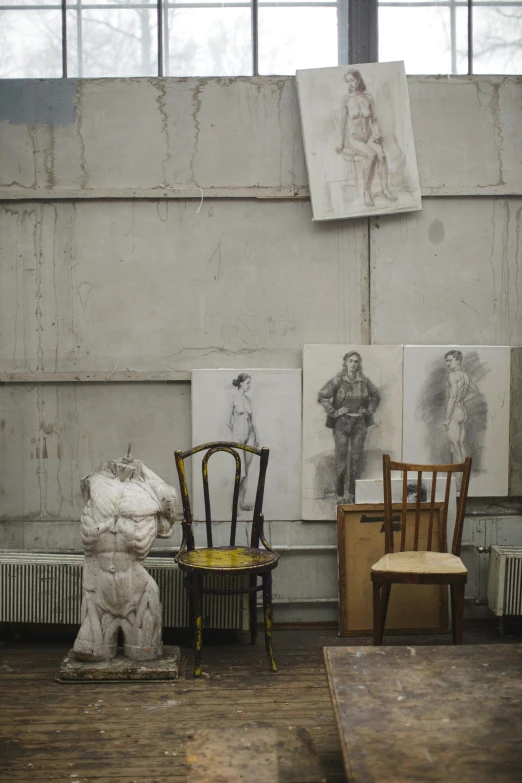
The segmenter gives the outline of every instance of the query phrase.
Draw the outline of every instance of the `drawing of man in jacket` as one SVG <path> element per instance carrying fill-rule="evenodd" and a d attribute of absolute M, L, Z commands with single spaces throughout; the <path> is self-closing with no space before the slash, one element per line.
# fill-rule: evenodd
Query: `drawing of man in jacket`
<path fill-rule="evenodd" d="M 335 488 L 338 502 L 354 503 L 355 483 L 360 474 L 361 458 L 368 427 L 374 423 L 373 416 L 380 402 L 379 389 L 362 373 L 362 359 L 358 352 L 350 351 L 343 358 L 343 366 L 341 372 L 328 381 L 318 394 L 318 401 L 323 407 L 327 415 L 325 425 L 333 430 L 335 449 L 335 467 L 336 483 Z M 345 485 L 349 491 L 345 497 Z"/>

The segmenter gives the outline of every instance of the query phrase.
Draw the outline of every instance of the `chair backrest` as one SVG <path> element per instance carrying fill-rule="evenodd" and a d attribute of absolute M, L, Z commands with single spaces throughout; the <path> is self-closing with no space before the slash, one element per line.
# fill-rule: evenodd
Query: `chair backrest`
<path fill-rule="evenodd" d="M 463 463 L 442 465 L 427 465 L 393 462 L 388 454 L 383 454 L 384 509 L 385 527 L 385 552 L 389 553 L 394 551 L 393 516 L 400 511 L 400 552 L 406 549 L 407 528 L 409 522 L 413 527 L 413 550 L 418 551 L 421 513 L 428 514 L 427 546 L 422 546 L 422 550 L 431 550 L 436 547 L 440 552 L 447 551 L 447 526 L 451 484 L 452 477 L 461 478 L 451 553 L 458 556 L 460 551 L 465 510 L 471 467 L 471 458 L 467 457 Z M 391 471 L 402 471 L 402 499 L 400 503 L 392 503 Z M 430 498 L 428 502 L 422 502 L 423 488 L 423 472 L 431 483 Z M 438 484 L 444 486 L 444 500 L 436 503 L 437 481 L 439 474 L 447 474 Z M 440 527 L 437 536 L 433 536 L 435 523 L 437 515 Z M 408 477 L 408 471 L 417 473 L 416 479 L 413 483 Z M 408 494 L 415 494 L 415 502 L 408 502 Z"/>
<path fill-rule="evenodd" d="M 264 542 L 262 509 L 264 493 L 266 473 L 269 455 L 269 448 L 260 449 L 236 443 L 224 441 L 217 441 L 197 446 L 184 452 L 178 451 L 174 452 L 180 485 L 184 517 L 182 522 L 184 543 L 189 551 L 195 548 L 193 529 L 193 519 L 187 483 L 184 463 L 186 459 L 202 451 L 206 451 L 202 461 L 202 474 L 207 540 L 207 547 L 213 547 L 211 508 L 208 475 L 208 463 L 211 456 L 216 453 L 223 452 L 230 454 L 235 459 L 235 474 L 231 516 L 230 547 L 235 545 L 238 510 L 238 503 L 241 478 L 241 460 L 240 451 L 251 453 L 260 458 L 258 480 L 254 506 L 251 539 L 251 546 L 258 547 L 260 539 Z"/>

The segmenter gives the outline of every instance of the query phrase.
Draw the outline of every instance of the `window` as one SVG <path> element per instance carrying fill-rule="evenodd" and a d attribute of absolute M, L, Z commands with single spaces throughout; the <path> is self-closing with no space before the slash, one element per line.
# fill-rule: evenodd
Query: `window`
<path fill-rule="evenodd" d="M 404 2 L 396 0 L 378 0 L 379 60 L 405 60 L 406 73 L 423 74 L 465 74 L 469 73 L 522 74 L 522 2 L 518 0 L 471 0 L 445 0 L 426 2 L 419 0 Z"/>
<path fill-rule="evenodd" d="M 147 0 L 0 0 L 0 78 L 21 78 L 171 76 L 224 76 L 294 74 L 296 69 L 332 66 L 348 62 L 349 12 L 358 13 L 357 37 L 368 19 L 368 36 L 374 43 L 369 47 L 381 61 L 403 59 L 408 73 L 522 73 L 522 0 L 438 0 L 404 2 L 397 0 Z M 377 15 L 379 44 L 377 51 L 376 29 L 369 22 L 372 13 Z M 352 34 L 352 52 L 357 48 Z"/>

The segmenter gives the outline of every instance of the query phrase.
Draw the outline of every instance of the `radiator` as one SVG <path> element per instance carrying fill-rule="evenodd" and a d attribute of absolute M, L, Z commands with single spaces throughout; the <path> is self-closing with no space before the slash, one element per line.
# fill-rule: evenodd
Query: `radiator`
<path fill-rule="evenodd" d="M 516 546 L 498 546 L 494 545 L 491 549 L 491 556 L 488 587 L 488 606 L 498 616 L 522 616 L 522 547 Z"/>
<path fill-rule="evenodd" d="M 80 624 L 83 568 L 83 554 L 55 554 L 3 551 L 0 555 L 0 622 L 71 624 Z M 158 585 L 162 604 L 164 627 L 188 627 L 188 607 L 186 591 L 183 584 L 183 575 L 171 557 L 149 557 L 143 563 Z M 203 601 L 203 622 L 205 628 L 243 630 L 248 629 L 248 602 L 244 595 L 212 596 L 205 595 Z M 244 577 L 229 575 L 217 577 L 210 576 L 205 579 L 205 587 L 212 588 L 234 589 L 243 584 Z"/>

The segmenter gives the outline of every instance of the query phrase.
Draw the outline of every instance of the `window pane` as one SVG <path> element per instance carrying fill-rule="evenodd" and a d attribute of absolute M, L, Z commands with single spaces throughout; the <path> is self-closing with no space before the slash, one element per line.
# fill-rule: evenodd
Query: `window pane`
<path fill-rule="evenodd" d="M 88 78 L 153 76 L 158 74 L 157 51 L 157 10 L 137 9 L 98 9 L 67 12 L 67 21 L 68 75 Z"/>
<path fill-rule="evenodd" d="M 522 4 L 512 5 L 504 5 L 488 8 L 486 3 L 474 2 L 473 15 L 473 73 L 508 74 L 522 74 Z"/>
<path fill-rule="evenodd" d="M 251 23 L 251 8 L 235 8 L 222 7 L 214 9 L 184 8 L 168 11 L 168 36 L 169 46 L 168 57 L 165 57 L 165 74 L 172 76 L 232 76 L 252 74 Z"/>
<path fill-rule="evenodd" d="M 61 0 L 0 0 L 0 9 L 8 5 L 11 9 L 13 6 L 22 8 L 25 6 L 39 6 L 54 7 L 55 11 L 61 9 Z"/>
<path fill-rule="evenodd" d="M 99 6 L 119 8 L 126 8 L 134 6 L 147 7 L 151 9 L 157 9 L 157 4 L 156 0 L 66 0 L 66 6 L 72 10 L 82 8 L 85 10 L 89 10 L 93 6 Z"/>
<path fill-rule="evenodd" d="M 337 9 L 329 7 L 324 8 L 316 7 L 308 8 L 268 7 L 259 6 L 259 70 L 261 74 L 294 74 L 297 69 L 338 66 Z"/>
<path fill-rule="evenodd" d="M 175 8 L 186 5 L 197 5 L 208 4 L 221 7 L 225 4 L 227 5 L 242 6 L 251 8 L 251 4 L 250 0 L 164 0 L 164 6 L 168 6 L 168 8 Z"/>
<path fill-rule="evenodd" d="M 58 78 L 62 76 L 61 11 L 43 9 L 41 10 L 9 11 L 0 11 L 0 78 Z"/>
<path fill-rule="evenodd" d="M 407 7 L 393 6 L 381 0 L 378 14 L 379 34 L 379 61 L 404 60 L 406 72 L 412 74 L 436 74 L 467 73 L 467 7 L 460 5 L 454 9 L 454 17 L 448 6 L 429 7 L 425 5 L 416 7 L 412 2 Z"/>

